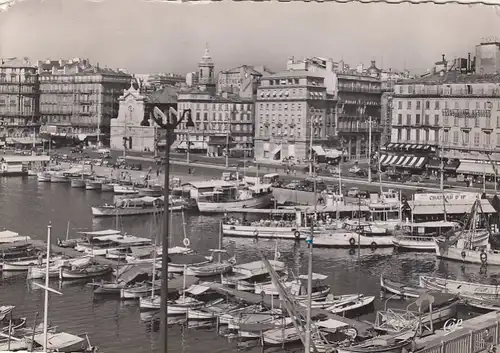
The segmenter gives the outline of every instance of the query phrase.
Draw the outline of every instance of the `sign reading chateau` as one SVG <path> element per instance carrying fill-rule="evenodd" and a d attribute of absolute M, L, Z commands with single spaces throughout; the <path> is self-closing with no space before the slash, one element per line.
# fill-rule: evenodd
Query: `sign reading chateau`
<path fill-rule="evenodd" d="M 444 194 L 436 193 L 414 194 L 414 200 L 421 203 L 442 203 L 444 198 L 447 202 L 452 203 L 473 203 L 480 195 L 476 193 L 463 193 L 448 193 Z"/>
<path fill-rule="evenodd" d="M 465 117 L 465 118 L 486 117 L 491 117 L 491 111 L 489 110 L 480 110 L 458 109 L 443 109 L 442 111 L 442 115 L 445 116 L 451 116 L 460 118 Z"/>

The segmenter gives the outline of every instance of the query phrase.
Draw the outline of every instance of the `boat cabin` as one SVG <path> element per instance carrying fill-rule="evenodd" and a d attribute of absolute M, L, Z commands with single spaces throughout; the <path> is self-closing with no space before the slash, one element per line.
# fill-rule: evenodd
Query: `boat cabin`
<path fill-rule="evenodd" d="M 208 193 L 212 193 L 216 190 L 222 190 L 236 187 L 234 184 L 223 180 L 211 180 L 209 181 L 205 181 L 197 182 L 195 181 L 187 183 L 183 185 L 183 189 L 189 191 L 190 198 L 197 200 L 200 196 Z"/>
<path fill-rule="evenodd" d="M 262 181 L 266 184 L 272 184 L 273 186 L 278 184 L 282 184 L 282 182 L 278 173 L 270 173 L 264 175 Z"/>
<path fill-rule="evenodd" d="M 48 165 L 50 162 L 50 156 L 4 156 L 0 158 L 0 175 L 22 175 L 27 174 L 28 169 L 34 169 L 37 167 L 42 167 Z"/>
<path fill-rule="evenodd" d="M 230 187 L 224 187 L 216 188 L 212 191 L 203 193 L 198 196 L 198 201 L 203 202 L 212 202 L 219 203 L 236 201 L 241 200 L 247 200 L 264 195 L 272 193 L 271 185 L 267 184 L 259 184 L 246 187 L 240 187 L 233 185 Z"/>
<path fill-rule="evenodd" d="M 459 228 L 459 223 L 455 222 L 447 221 L 432 221 L 430 222 L 408 223 L 401 225 L 401 231 L 408 235 L 415 236 L 438 237 L 445 234 L 451 230 Z"/>
<path fill-rule="evenodd" d="M 473 192 L 447 192 L 445 193 L 426 193 L 414 194 L 412 201 L 407 201 L 403 208 L 403 216 L 413 222 L 448 221 L 461 221 L 466 214 L 470 213 L 476 201 L 480 202 L 482 212 L 488 217 L 497 212 L 488 199 L 481 199 L 481 194 Z"/>

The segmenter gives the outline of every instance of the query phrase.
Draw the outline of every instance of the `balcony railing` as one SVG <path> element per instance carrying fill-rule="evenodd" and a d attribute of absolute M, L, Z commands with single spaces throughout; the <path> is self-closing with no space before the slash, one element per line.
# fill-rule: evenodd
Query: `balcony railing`
<path fill-rule="evenodd" d="M 346 85 L 338 85 L 338 91 L 356 92 L 371 93 L 381 93 L 381 89 L 379 88 L 358 87 L 354 86 Z"/>
<path fill-rule="evenodd" d="M 409 95 L 430 96 L 465 96 L 476 97 L 489 96 L 500 97 L 500 89 L 488 88 L 474 89 L 470 90 L 465 88 L 459 89 L 458 88 L 454 89 L 446 88 L 440 86 L 436 87 L 414 88 L 411 93 L 407 92 L 403 93 L 397 90 L 396 95 L 409 96 Z"/>
<path fill-rule="evenodd" d="M 339 133 L 369 133 L 369 127 L 345 127 L 339 126 L 337 130 L 338 130 Z M 372 126 L 372 130 L 371 128 L 372 133 L 379 133 L 383 131 L 383 128 L 379 126 Z"/>

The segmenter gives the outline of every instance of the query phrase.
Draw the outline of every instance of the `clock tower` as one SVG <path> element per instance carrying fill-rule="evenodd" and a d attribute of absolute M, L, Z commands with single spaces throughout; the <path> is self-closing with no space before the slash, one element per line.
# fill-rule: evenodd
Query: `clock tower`
<path fill-rule="evenodd" d="M 199 68 L 198 73 L 198 78 L 199 86 L 200 90 L 208 92 L 215 95 L 216 87 L 216 83 L 214 69 L 214 64 L 210 55 L 209 49 L 207 44 L 205 52 L 200 61 L 198 65 Z"/>

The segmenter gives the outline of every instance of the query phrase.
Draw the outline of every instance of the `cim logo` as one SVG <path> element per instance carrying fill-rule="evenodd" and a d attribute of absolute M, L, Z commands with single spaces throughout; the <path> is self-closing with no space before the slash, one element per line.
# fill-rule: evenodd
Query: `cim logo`
<path fill-rule="evenodd" d="M 462 319 L 458 319 L 452 318 L 453 319 L 448 319 L 445 323 L 443 327 L 445 334 L 446 335 L 450 334 L 462 328 L 463 328 L 463 321 Z"/>

